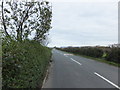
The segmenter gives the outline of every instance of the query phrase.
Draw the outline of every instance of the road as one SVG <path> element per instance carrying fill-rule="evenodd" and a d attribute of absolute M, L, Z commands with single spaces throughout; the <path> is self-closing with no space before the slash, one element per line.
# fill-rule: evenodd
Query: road
<path fill-rule="evenodd" d="M 118 68 L 110 65 L 93 60 L 78 56 L 74 55 L 61 51 L 55 49 L 51 52 L 53 53 L 53 61 L 49 70 L 49 73 L 47 79 L 44 84 L 43 87 L 44 88 L 113 88 L 120 89 L 120 87 L 118 85 Z"/>

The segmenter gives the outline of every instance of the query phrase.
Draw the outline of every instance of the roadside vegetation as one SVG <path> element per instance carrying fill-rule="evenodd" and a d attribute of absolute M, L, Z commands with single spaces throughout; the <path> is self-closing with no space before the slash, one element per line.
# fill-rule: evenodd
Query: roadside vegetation
<path fill-rule="evenodd" d="M 3 90 L 7 88 L 41 88 L 46 72 L 48 66 L 51 58 L 51 49 L 45 46 L 47 45 L 49 41 L 48 39 L 49 31 L 51 27 L 51 23 L 52 13 L 51 5 L 47 1 L 35 2 L 22 2 L 12 1 L 10 2 L 2 2 L 1 9 L 2 7 L 2 26 L 1 30 L 2 36 L 1 35 L 2 43 L 2 86 Z"/>
<path fill-rule="evenodd" d="M 3 57 L 2 63 L 3 69 L 2 73 L 3 81 L 2 81 L 4 89 L 5 88 L 35 88 L 39 87 L 40 88 L 42 84 L 42 82 L 45 76 L 45 73 L 49 64 L 49 63 L 51 56 L 51 50 L 48 48 L 39 44 L 40 43 L 33 40 L 26 40 L 21 43 L 14 41 L 12 41 L 8 43 L 5 41 L 3 41 L 3 54 L 2 59 Z"/>
<path fill-rule="evenodd" d="M 118 46 L 114 45 L 107 47 L 94 46 L 96 47 L 71 47 L 61 48 L 57 48 L 57 49 L 71 53 L 82 56 L 88 58 L 96 60 L 102 62 L 110 64 L 115 66 L 119 66 L 120 68 L 120 48 Z"/>

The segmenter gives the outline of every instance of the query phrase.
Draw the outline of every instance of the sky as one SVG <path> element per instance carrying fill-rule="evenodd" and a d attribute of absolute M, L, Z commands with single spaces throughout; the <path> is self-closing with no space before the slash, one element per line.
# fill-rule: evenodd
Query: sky
<path fill-rule="evenodd" d="M 53 15 L 52 20 L 52 28 L 50 31 L 49 40 L 50 42 L 48 46 L 51 47 L 58 46 L 56 47 L 73 46 L 94 46 L 99 45 L 104 46 L 113 44 L 118 43 L 118 1 L 120 0 L 46 0 L 52 3 L 52 11 Z M 36 1 L 38 0 L 34 0 L 32 1 Z"/>
<path fill-rule="evenodd" d="M 99 45 L 104 46 L 112 44 L 118 43 L 118 0 L 83 0 L 85 1 L 81 0 L 50 0 L 48 1 L 52 2 L 52 10 L 53 14 L 52 21 L 52 29 L 50 30 L 50 34 L 49 39 L 50 37 L 50 42 L 48 46 L 51 47 L 55 46 L 59 47 L 70 46 L 94 46 Z"/>

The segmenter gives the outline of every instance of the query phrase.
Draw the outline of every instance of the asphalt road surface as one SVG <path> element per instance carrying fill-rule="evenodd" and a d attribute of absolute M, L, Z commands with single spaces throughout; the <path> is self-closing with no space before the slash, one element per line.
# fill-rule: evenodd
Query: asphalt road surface
<path fill-rule="evenodd" d="M 49 73 L 47 78 L 43 85 L 43 88 L 113 88 L 120 89 L 120 87 L 118 85 L 118 67 L 116 67 L 103 63 L 93 60 L 89 59 L 74 55 L 61 51 L 55 49 L 52 51 L 53 55 L 53 61 L 49 70 Z"/>

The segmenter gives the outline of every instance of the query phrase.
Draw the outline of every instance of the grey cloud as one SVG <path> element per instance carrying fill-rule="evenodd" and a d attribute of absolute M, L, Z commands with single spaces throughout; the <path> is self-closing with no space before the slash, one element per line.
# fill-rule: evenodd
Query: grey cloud
<path fill-rule="evenodd" d="M 54 3 L 53 6 L 53 20 L 52 25 L 53 27 L 51 31 L 50 32 L 51 38 L 52 36 L 51 41 L 52 41 L 49 46 L 54 46 L 54 45 L 58 46 L 73 45 L 93 45 L 97 44 L 102 45 L 107 45 L 113 43 L 117 43 L 118 31 L 117 26 L 118 22 L 117 24 L 117 3 Z"/>

